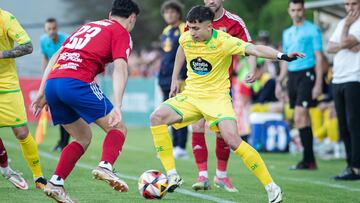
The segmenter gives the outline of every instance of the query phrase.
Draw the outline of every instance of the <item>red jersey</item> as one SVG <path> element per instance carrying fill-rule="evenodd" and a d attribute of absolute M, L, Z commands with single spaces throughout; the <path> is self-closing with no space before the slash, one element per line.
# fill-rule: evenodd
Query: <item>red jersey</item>
<path fill-rule="evenodd" d="M 218 19 L 215 19 L 212 24 L 215 29 L 221 30 L 225 32 L 246 42 L 250 42 L 252 41 L 249 33 L 244 22 L 240 17 L 225 10 L 224 11 L 223 16 Z"/>
<path fill-rule="evenodd" d="M 103 72 L 106 64 L 114 61 L 115 59 L 122 58 L 127 62 L 129 56 L 132 48 L 132 41 L 129 33 L 121 24 L 114 20 L 104 20 L 100 21 L 96 21 L 88 23 L 82 26 L 66 39 L 64 43 L 62 44 L 63 48 L 53 68 L 48 77 L 48 79 L 55 78 L 73 78 L 89 83 L 93 81 L 96 75 Z"/>
<path fill-rule="evenodd" d="M 244 22 L 239 16 L 235 15 L 224 9 L 224 13 L 223 14 L 219 19 L 215 19 L 212 24 L 214 28 L 226 32 L 234 37 L 236 37 L 246 42 L 250 42 L 252 41 L 249 33 Z M 229 71 L 230 79 L 232 76 L 235 68 L 237 67 L 239 59 L 239 56 L 232 56 L 233 60 L 231 66 L 229 67 Z"/>

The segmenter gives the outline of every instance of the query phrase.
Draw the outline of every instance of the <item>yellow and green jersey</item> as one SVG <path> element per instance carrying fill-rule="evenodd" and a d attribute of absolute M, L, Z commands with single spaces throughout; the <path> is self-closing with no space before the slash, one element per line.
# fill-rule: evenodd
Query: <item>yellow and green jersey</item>
<path fill-rule="evenodd" d="M 29 43 L 31 41 L 28 35 L 25 31 L 21 26 L 15 17 L 10 13 L 4 10 L 0 9 L 0 50 L 4 51 L 5 50 L 9 50 L 13 49 L 14 45 L 14 40 L 17 44 L 21 45 Z M 5 59 L 0 59 L 0 93 L 8 92 L 19 91 L 20 89 L 18 78 L 16 70 L 16 66 L 15 59 L 11 58 Z"/>
<path fill-rule="evenodd" d="M 229 68 L 232 61 L 232 55 L 240 55 L 244 56 L 246 48 L 249 44 L 249 43 L 243 41 L 224 32 L 213 29 L 212 31 L 212 35 L 207 41 L 201 42 L 197 42 L 192 39 L 189 31 L 186 32 L 180 37 L 179 42 L 184 51 L 187 63 L 187 78 L 184 93 L 204 97 L 215 97 L 220 94 L 229 94 L 230 83 L 229 78 Z"/>

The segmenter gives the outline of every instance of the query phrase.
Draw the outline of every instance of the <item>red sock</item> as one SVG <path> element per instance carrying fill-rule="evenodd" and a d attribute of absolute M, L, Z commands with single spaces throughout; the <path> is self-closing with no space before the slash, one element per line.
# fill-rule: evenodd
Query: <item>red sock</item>
<path fill-rule="evenodd" d="M 221 171 L 226 171 L 227 169 L 227 164 L 229 159 L 230 153 L 230 148 L 225 142 L 223 138 L 217 137 L 216 142 L 216 149 L 217 165 L 217 169 Z"/>
<path fill-rule="evenodd" d="M 0 139 L 0 167 L 4 168 L 8 166 L 8 159 L 6 150 L 1 138 Z"/>
<path fill-rule="evenodd" d="M 102 154 L 101 161 L 105 161 L 111 163 L 109 164 L 113 165 L 120 154 L 122 150 L 123 145 L 125 141 L 125 137 L 123 133 L 121 131 L 114 129 L 113 129 L 109 131 L 106 136 L 103 143 L 103 150 Z"/>
<path fill-rule="evenodd" d="M 207 151 L 207 148 L 205 138 L 205 134 L 203 133 L 199 133 L 193 132 L 192 135 L 192 146 L 193 152 L 198 170 L 199 171 L 207 171 L 208 149 Z"/>
<path fill-rule="evenodd" d="M 84 153 L 84 149 L 78 142 L 74 141 L 66 146 L 62 151 L 58 164 L 55 170 L 54 175 L 56 175 L 60 177 L 65 180 L 69 174 L 70 174 L 74 167 L 76 163 Z"/>

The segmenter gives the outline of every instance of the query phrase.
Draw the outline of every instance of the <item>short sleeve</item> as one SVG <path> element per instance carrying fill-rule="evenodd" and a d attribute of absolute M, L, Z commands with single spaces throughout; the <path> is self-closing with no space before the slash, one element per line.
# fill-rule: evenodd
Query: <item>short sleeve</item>
<path fill-rule="evenodd" d="M 319 28 L 317 26 L 314 31 L 314 34 L 312 42 L 313 42 L 313 47 L 315 51 L 322 51 L 323 49 L 322 34 Z"/>
<path fill-rule="evenodd" d="M 179 26 L 180 33 L 183 34 L 186 30 L 185 23 L 181 23 Z"/>
<path fill-rule="evenodd" d="M 45 55 L 46 55 L 46 51 L 45 42 L 44 35 L 42 38 L 41 36 L 40 43 L 40 49 L 42 54 Z"/>
<path fill-rule="evenodd" d="M 180 36 L 178 41 L 180 46 L 183 47 L 184 47 L 185 36 L 187 33 L 186 32 Z"/>
<path fill-rule="evenodd" d="M 330 40 L 332 42 L 336 43 L 340 43 L 341 41 L 341 36 L 342 26 L 343 28 L 342 24 L 343 24 L 341 20 L 336 27 L 336 28 L 333 34 L 331 35 Z"/>
<path fill-rule="evenodd" d="M 282 49 L 284 53 L 287 53 L 288 51 L 288 49 L 286 41 L 286 32 L 284 31 L 282 35 Z"/>
<path fill-rule="evenodd" d="M 127 62 L 132 49 L 132 41 L 129 33 L 124 31 L 121 31 L 120 35 L 117 30 L 112 33 L 111 47 L 112 53 L 112 59 L 115 60 L 119 58 L 122 58 Z"/>
<path fill-rule="evenodd" d="M 7 29 L 7 33 L 10 38 L 14 40 L 17 44 L 21 45 L 29 43 L 31 40 L 27 33 L 26 32 L 22 27 L 15 17 L 10 12 L 6 17 L 10 18 L 6 21 L 8 22 Z"/>
<path fill-rule="evenodd" d="M 234 29 L 234 34 L 232 36 L 236 37 L 246 42 L 251 42 L 252 40 L 248 30 L 247 29 L 246 25 L 245 24 L 242 19 L 239 19 L 236 23 L 236 25 Z"/>
<path fill-rule="evenodd" d="M 248 32 L 246 27 L 240 27 L 239 26 L 238 31 L 236 35 L 236 37 L 246 42 L 251 42 L 252 40 L 250 36 L 249 32 Z"/>
<path fill-rule="evenodd" d="M 229 36 L 231 35 L 228 35 L 224 36 L 224 45 L 223 43 L 224 52 L 229 54 L 230 55 L 240 55 L 245 56 L 245 52 L 248 45 L 250 45 L 250 43 L 248 43 L 242 40 L 235 37 Z"/>

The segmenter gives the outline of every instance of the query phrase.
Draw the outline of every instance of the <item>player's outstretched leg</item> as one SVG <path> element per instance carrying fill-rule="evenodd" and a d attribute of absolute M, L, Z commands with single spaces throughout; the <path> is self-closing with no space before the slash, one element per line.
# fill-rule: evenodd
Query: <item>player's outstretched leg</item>
<path fill-rule="evenodd" d="M 36 188 L 43 190 L 45 187 L 47 183 L 47 181 L 44 177 L 42 172 L 38 150 L 36 143 L 34 139 L 29 131 L 27 126 L 19 126 L 21 127 L 17 127 L 13 128 L 13 131 L 21 147 L 21 149 L 23 156 L 27 162 L 32 172 Z"/>
<path fill-rule="evenodd" d="M 218 126 L 220 130 L 222 136 L 229 146 L 234 150 L 235 154 L 241 158 L 247 167 L 259 180 L 264 186 L 268 194 L 268 199 L 270 203 L 276 203 L 282 201 L 282 193 L 280 187 L 275 184 L 266 166 L 259 153 L 252 147 L 244 141 L 238 136 L 237 129 L 235 121 L 231 120 L 224 120 L 219 122 Z"/>
<path fill-rule="evenodd" d="M 205 121 L 206 120 L 202 119 L 201 120 L 194 124 L 192 126 L 193 131 L 192 136 L 192 148 L 196 164 L 198 170 L 198 174 L 197 181 L 192 185 L 192 189 L 196 190 L 206 190 L 210 189 L 210 185 L 209 183 L 207 166 L 208 158 L 208 152 L 205 137 Z"/>
<path fill-rule="evenodd" d="M 160 107 L 153 112 L 150 119 L 151 121 L 151 131 L 153 138 L 155 147 L 163 166 L 167 172 L 168 180 L 169 181 L 167 191 L 172 192 L 183 183 L 183 179 L 178 175 L 176 170 L 174 157 L 173 154 L 173 150 L 171 138 L 168 129 L 168 125 L 178 122 L 182 120 L 181 116 L 178 114 L 170 107 L 165 105 L 161 105 Z"/>
<path fill-rule="evenodd" d="M 44 193 L 48 196 L 54 199 L 59 202 L 70 203 L 75 202 L 65 191 L 64 186 L 64 182 L 75 166 L 76 162 L 81 158 L 91 141 L 92 136 L 90 127 L 88 125 L 84 120 L 80 118 L 76 121 L 70 124 L 63 125 L 64 127 L 75 140 L 65 147 L 61 153 L 59 161 L 53 175 L 44 189 Z"/>
<path fill-rule="evenodd" d="M 238 191 L 233 185 L 230 179 L 227 175 L 227 166 L 230 155 L 230 148 L 226 142 L 224 140 L 219 133 L 217 133 L 216 144 L 216 156 L 217 162 L 216 175 L 214 178 L 214 183 L 216 187 L 221 188 L 229 192 L 238 192 Z"/>
<path fill-rule="evenodd" d="M 12 183 L 15 187 L 19 189 L 26 190 L 28 189 L 28 185 L 26 181 L 21 175 L 21 174 L 12 170 L 8 164 L 8 158 L 6 150 L 1 138 L 0 139 L 0 172 L 2 176 L 3 176 Z"/>
<path fill-rule="evenodd" d="M 115 162 L 120 154 L 122 150 L 123 145 L 125 141 L 125 136 L 127 132 L 125 125 L 123 123 L 119 123 L 116 127 L 110 127 L 108 122 L 110 114 L 102 118 L 98 119 L 95 123 L 105 130 L 107 133 L 103 142 L 102 153 L 101 159 L 99 164 L 92 172 L 93 178 L 104 181 L 110 185 L 113 189 L 119 192 L 128 192 L 128 186 L 125 181 L 121 180 L 118 175 L 113 172 L 113 166 Z"/>

